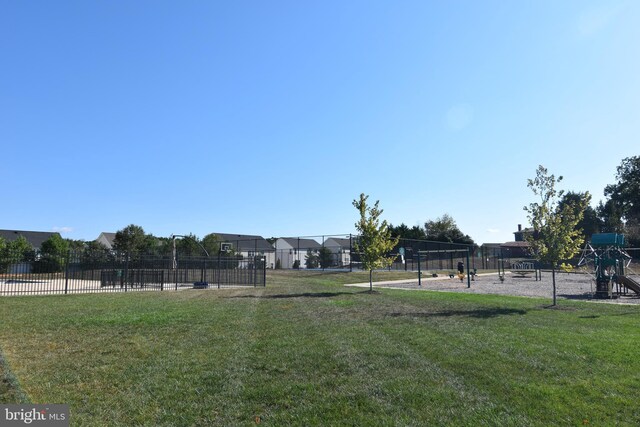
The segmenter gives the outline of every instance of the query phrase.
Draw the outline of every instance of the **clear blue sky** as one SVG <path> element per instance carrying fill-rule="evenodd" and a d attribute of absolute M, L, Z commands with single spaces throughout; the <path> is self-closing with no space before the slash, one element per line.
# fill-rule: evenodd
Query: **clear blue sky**
<path fill-rule="evenodd" d="M 102 231 L 115 231 L 133 222 L 156 235 L 220 232 L 282 236 L 352 233 L 358 215 L 351 203 L 362 191 L 380 202 L 386 220 L 413 226 L 447 213 L 478 243 L 510 241 L 518 223 L 527 224 L 523 206 L 535 200 L 526 183 L 540 163 L 564 178 L 564 189 L 592 192 L 596 204 L 624 156 L 640 155 L 640 1 L 368 1 L 34 1 L 4 0 L 0 7 L 0 126 L 2 195 L 0 229 L 63 230 L 63 237 L 92 240 Z"/>

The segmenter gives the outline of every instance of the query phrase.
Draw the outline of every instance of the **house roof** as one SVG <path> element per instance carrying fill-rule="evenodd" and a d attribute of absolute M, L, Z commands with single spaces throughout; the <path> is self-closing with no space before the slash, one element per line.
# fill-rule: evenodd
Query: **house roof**
<path fill-rule="evenodd" d="M 262 236 L 252 235 L 230 234 L 226 233 L 213 233 L 223 242 L 231 243 L 236 251 L 273 251 L 274 249 L 272 245 L 265 239 Z"/>
<path fill-rule="evenodd" d="M 298 238 L 279 238 L 284 241 L 292 247 L 298 249 L 296 248 L 305 249 L 320 249 L 322 246 L 316 241 L 312 239 Z"/>
<path fill-rule="evenodd" d="M 532 233 L 534 232 L 534 228 L 532 227 L 527 227 L 513 232 L 514 234 L 517 233 Z"/>
<path fill-rule="evenodd" d="M 333 237 L 326 240 L 325 241 L 325 246 L 330 246 L 332 247 L 336 245 L 326 244 L 330 241 L 335 242 L 335 244 L 343 248 L 347 248 L 351 247 L 352 243 L 353 242 L 349 239 L 345 238 L 335 238 Z"/>
<path fill-rule="evenodd" d="M 501 247 L 518 248 L 526 248 L 530 247 L 530 243 L 526 241 L 512 241 L 510 242 L 506 242 L 500 245 Z"/>
<path fill-rule="evenodd" d="M 51 236 L 56 235 L 61 236 L 56 232 L 44 232 L 34 231 L 12 230 L 0 230 L 0 237 L 1 237 L 8 242 L 11 242 L 17 239 L 21 236 L 25 238 L 30 245 L 35 249 L 39 249 L 44 241 L 48 240 Z"/>
<path fill-rule="evenodd" d="M 112 245 L 113 245 L 116 234 L 117 233 L 111 232 L 102 232 L 99 237 L 95 240 L 97 240 L 101 237 L 104 236 L 107 241 Z"/>

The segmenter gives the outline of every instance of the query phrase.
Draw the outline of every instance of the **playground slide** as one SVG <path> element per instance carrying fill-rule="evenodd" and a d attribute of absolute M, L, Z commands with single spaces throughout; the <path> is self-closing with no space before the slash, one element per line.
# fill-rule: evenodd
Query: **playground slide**
<path fill-rule="evenodd" d="M 617 276 L 618 278 L 618 282 L 623 285 L 632 290 L 638 294 L 640 294 L 640 283 L 626 276 Z"/>

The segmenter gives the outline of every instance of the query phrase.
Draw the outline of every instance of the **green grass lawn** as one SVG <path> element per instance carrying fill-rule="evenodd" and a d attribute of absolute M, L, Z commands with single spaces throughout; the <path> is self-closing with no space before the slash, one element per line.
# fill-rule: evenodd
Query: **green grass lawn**
<path fill-rule="evenodd" d="M 70 403 L 73 425 L 276 425 L 584 425 L 640 425 L 640 411 L 637 402 L 640 386 L 640 307 L 561 301 L 561 309 L 547 309 L 548 300 L 482 295 L 382 290 L 370 294 L 362 289 L 344 288 L 343 283 L 368 281 L 367 273 L 269 272 L 267 288 L 36 297 L 10 297 L 0 299 L 0 352 L 3 380 L 0 384 L 0 402 Z M 387 280 L 416 276 L 406 273 L 376 273 L 374 279 Z"/>

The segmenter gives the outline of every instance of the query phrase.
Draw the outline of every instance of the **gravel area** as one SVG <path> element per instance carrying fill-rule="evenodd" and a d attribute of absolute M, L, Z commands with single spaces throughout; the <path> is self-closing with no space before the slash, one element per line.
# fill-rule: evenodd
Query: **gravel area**
<path fill-rule="evenodd" d="M 550 272 L 543 272 L 541 280 L 536 281 L 535 277 L 519 277 L 507 272 L 504 282 L 500 281 L 497 273 L 477 275 L 468 289 L 466 277 L 462 283 L 458 278 L 450 279 L 448 276 L 422 279 L 422 286 L 418 286 L 418 280 L 401 281 L 374 282 L 373 287 L 378 288 L 387 288 L 413 290 L 422 290 L 503 295 L 533 297 L 552 298 L 552 276 Z M 617 296 L 613 299 L 594 299 L 595 283 L 592 276 L 585 274 L 556 272 L 557 298 L 624 304 L 640 304 L 640 296 L 628 290 L 626 295 Z M 345 286 L 369 287 L 369 283 L 359 283 Z M 635 281 L 640 281 L 640 277 L 634 276 Z"/>

